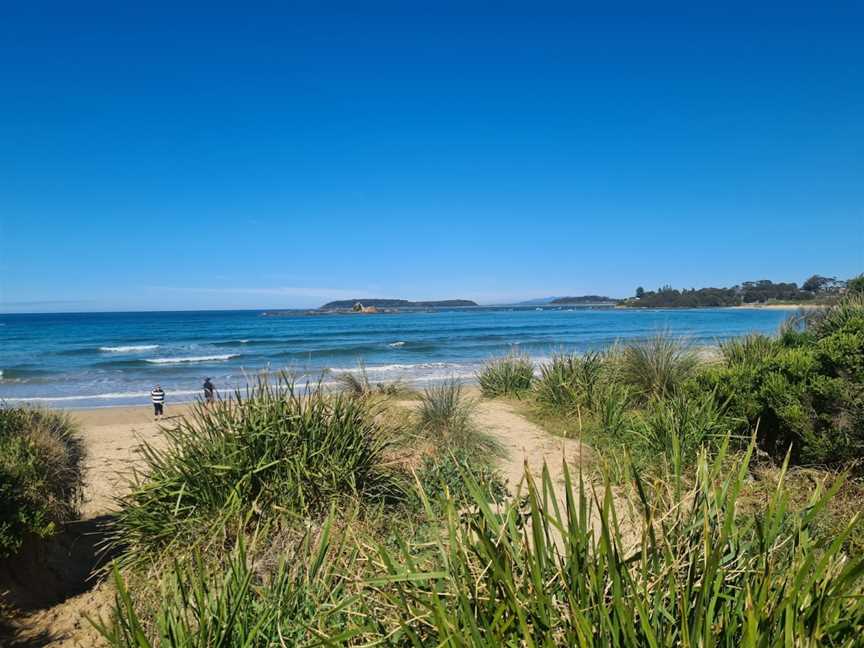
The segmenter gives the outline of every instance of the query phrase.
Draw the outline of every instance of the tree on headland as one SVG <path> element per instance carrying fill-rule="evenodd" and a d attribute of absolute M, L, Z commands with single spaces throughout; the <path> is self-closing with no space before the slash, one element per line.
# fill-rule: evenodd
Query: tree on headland
<path fill-rule="evenodd" d="M 864 295 L 864 273 L 863 273 L 853 278 L 848 280 L 846 284 L 846 288 L 849 293 L 859 294 Z"/>
<path fill-rule="evenodd" d="M 801 289 L 808 292 L 817 293 L 834 293 L 839 291 L 843 286 L 845 282 L 838 281 L 836 277 L 827 277 L 819 275 L 813 275 L 804 282 Z"/>
<path fill-rule="evenodd" d="M 635 298 L 640 299 L 644 296 L 645 292 L 643 286 L 638 286 L 635 292 Z"/>

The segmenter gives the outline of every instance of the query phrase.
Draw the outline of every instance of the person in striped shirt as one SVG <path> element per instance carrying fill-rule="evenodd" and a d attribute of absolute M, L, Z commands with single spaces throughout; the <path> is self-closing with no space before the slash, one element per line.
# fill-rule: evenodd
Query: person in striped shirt
<path fill-rule="evenodd" d="M 158 383 L 151 391 L 150 395 L 154 408 L 154 420 L 158 420 L 163 417 L 163 412 L 165 396 L 165 392 Z"/>

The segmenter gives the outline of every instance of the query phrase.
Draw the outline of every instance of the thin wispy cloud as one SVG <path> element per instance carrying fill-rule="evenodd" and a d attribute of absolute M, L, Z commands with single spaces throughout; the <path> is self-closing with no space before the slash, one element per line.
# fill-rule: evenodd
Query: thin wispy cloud
<path fill-rule="evenodd" d="M 349 299 L 367 296 L 371 293 L 369 288 L 353 288 L 349 289 L 325 287 L 282 286 L 266 287 L 184 287 L 162 286 L 149 286 L 149 290 L 168 292 L 205 295 L 270 296 L 339 299 Z"/>

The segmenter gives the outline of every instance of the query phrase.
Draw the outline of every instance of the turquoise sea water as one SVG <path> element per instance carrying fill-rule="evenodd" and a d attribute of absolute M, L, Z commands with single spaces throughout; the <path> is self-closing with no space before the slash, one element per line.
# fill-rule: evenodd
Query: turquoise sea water
<path fill-rule="evenodd" d="M 369 315 L 332 315 L 268 317 L 254 311 L 0 315 L 0 399 L 12 403 L 27 402 L 66 407 L 85 407 L 147 403 L 148 390 L 158 381 L 167 392 L 169 403 L 190 400 L 197 395 L 203 378 L 210 376 L 220 389 L 242 386 L 260 370 L 290 369 L 304 378 L 331 380 L 335 372 L 354 370 L 362 359 L 373 381 L 403 380 L 420 383 L 456 376 L 470 381 L 483 361 L 517 348 L 540 360 L 558 351 L 583 351 L 602 348 L 619 340 L 642 338 L 663 330 L 686 338 L 695 346 L 710 346 L 725 338 L 755 331 L 773 333 L 788 315 L 787 311 L 726 309 L 670 310 L 484 308 Z"/>

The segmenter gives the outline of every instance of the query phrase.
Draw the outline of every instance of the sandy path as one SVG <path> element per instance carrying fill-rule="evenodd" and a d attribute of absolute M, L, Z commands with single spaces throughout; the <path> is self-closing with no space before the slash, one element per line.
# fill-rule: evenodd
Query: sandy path
<path fill-rule="evenodd" d="M 587 454 L 577 440 L 553 436 L 540 427 L 514 411 L 513 406 L 504 401 L 494 400 L 481 400 L 478 405 L 475 421 L 479 429 L 495 437 L 504 447 L 508 455 L 500 460 L 499 467 L 507 480 L 509 487 L 514 492 L 522 480 L 526 467 L 535 479 L 540 479 L 545 461 L 553 482 L 557 486 L 563 489 L 563 462 L 566 461 L 571 468 L 578 467 L 579 463 L 587 460 Z M 571 474 L 576 479 L 576 472 Z"/>
<path fill-rule="evenodd" d="M 81 509 L 82 520 L 68 525 L 64 532 L 38 558 L 47 563 L 47 570 L 42 562 L 38 568 L 34 562 L 24 560 L 12 570 L 14 601 L 23 614 L 16 622 L 20 630 L 10 646 L 66 648 L 86 648 L 103 644 L 99 636 L 83 616 L 99 617 L 107 615 L 113 603 L 113 585 L 89 577 L 100 560 L 99 544 L 104 536 L 102 526 L 114 507 L 114 499 L 128 491 L 128 478 L 133 468 L 142 459 L 138 449 L 142 441 L 158 444 L 162 437 L 149 406 L 72 411 L 71 415 L 79 425 L 86 450 L 84 496 Z M 185 407 L 178 406 L 165 410 L 168 416 L 183 414 Z"/>

